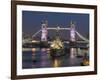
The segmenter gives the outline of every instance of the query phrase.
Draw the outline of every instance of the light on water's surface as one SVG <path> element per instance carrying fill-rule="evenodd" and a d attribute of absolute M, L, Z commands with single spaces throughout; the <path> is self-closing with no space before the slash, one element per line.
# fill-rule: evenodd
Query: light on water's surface
<path fill-rule="evenodd" d="M 32 50 L 30 51 L 23 51 L 22 61 L 23 65 L 22 63 L 23 66 L 22 67 L 23 69 L 32 68 L 44 68 L 48 67 L 46 68 L 53 67 L 61 67 L 76 66 L 81 66 L 82 60 L 83 62 L 83 57 L 75 57 L 71 58 L 70 55 L 71 54 L 66 52 L 66 55 L 55 58 L 52 58 L 50 54 L 50 49 L 48 48 L 44 48 L 38 49 L 40 48 L 36 49 L 38 48 L 32 48 Z M 73 48 L 72 51 L 74 51 Z"/>

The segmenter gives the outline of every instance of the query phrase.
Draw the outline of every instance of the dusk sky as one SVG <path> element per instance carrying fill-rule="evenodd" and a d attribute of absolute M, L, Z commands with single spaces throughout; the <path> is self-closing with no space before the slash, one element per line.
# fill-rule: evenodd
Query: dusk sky
<path fill-rule="evenodd" d="M 23 11 L 22 14 L 22 30 L 24 33 L 32 35 L 33 34 L 39 30 L 40 28 L 41 30 L 41 22 L 47 20 L 48 22 L 48 27 L 55 27 L 59 26 L 62 27 L 69 27 L 70 22 L 72 21 L 74 22 L 76 26 L 76 30 L 81 34 L 86 37 L 89 32 L 89 14 L 85 14 L 71 13 L 60 13 L 56 12 L 58 13 L 54 12 L 44 12 L 28 11 Z M 68 33 L 70 32 L 66 31 L 68 32 L 64 31 L 59 33 L 61 33 L 61 36 L 68 38 L 70 34 Z M 53 35 L 55 31 L 49 31 L 49 36 L 52 36 Z M 41 33 L 37 35 L 38 36 L 40 36 Z"/>

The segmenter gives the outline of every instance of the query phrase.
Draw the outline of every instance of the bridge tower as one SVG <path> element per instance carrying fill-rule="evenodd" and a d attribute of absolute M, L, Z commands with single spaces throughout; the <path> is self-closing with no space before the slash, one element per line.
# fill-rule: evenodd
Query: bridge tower
<path fill-rule="evenodd" d="M 76 39 L 75 38 L 75 25 L 71 20 L 70 27 L 70 41 L 71 43 L 69 44 L 72 44 L 73 47 L 75 44 Z M 76 56 L 76 48 L 70 48 L 70 57 L 73 58 Z"/>
<path fill-rule="evenodd" d="M 47 41 L 47 36 L 48 32 L 47 28 L 48 24 L 48 21 L 44 21 L 46 22 L 42 22 L 41 31 L 42 32 L 41 37 L 41 41 Z"/>
<path fill-rule="evenodd" d="M 71 20 L 70 27 L 70 40 L 73 42 L 75 42 L 75 25 Z"/>

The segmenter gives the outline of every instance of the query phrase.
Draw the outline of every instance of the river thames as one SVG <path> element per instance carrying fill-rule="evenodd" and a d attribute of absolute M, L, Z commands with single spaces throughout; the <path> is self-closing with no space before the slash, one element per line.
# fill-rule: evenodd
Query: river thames
<path fill-rule="evenodd" d="M 80 57 L 70 58 L 70 53 L 66 52 L 65 55 L 54 58 L 51 57 L 49 49 L 43 48 L 36 50 L 38 49 L 33 48 L 32 49 L 25 51 L 23 51 L 22 56 L 22 67 L 23 69 L 34 68 L 43 68 L 58 67 L 66 67 L 79 66 L 83 66 L 81 65 L 83 61 L 83 57 L 82 56 Z"/>

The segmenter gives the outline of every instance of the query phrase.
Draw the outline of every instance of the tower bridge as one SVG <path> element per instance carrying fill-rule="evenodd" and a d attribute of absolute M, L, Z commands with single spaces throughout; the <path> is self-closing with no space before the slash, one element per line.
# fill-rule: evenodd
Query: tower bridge
<path fill-rule="evenodd" d="M 70 31 L 70 37 L 69 41 L 63 41 L 63 43 L 68 43 L 69 45 L 70 42 L 74 43 L 78 43 L 76 44 L 81 43 L 83 43 L 87 45 L 85 46 L 89 45 L 89 40 L 80 34 L 75 28 L 76 27 L 74 23 L 72 22 L 70 23 L 70 27 L 69 28 L 65 27 L 67 28 L 61 28 L 60 26 L 54 27 L 50 27 L 48 26 L 48 22 L 46 21 L 41 24 L 41 29 L 37 31 L 37 32 L 32 35 L 33 40 L 35 36 L 36 37 L 41 31 L 41 40 L 40 41 L 48 41 L 48 43 L 52 43 L 52 41 L 49 41 L 48 38 L 48 33 L 50 30 L 54 30 L 59 33 L 59 31 L 64 31 L 62 30 Z M 70 56 L 71 58 L 75 57 L 76 53 L 76 48 L 70 48 Z M 76 38 L 77 35 L 81 40 L 82 41 L 77 41 Z M 38 43 L 39 41 L 35 41 L 36 42 Z M 24 39 L 23 42 L 24 43 L 25 43 Z M 28 42 L 27 40 L 26 44 Z M 30 40 L 29 42 L 31 43 Z M 34 43 L 34 39 L 33 41 Z"/>
<path fill-rule="evenodd" d="M 82 40 L 85 42 L 89 42 L 89 40 L 80 34 L 75 28 L 75 25 L 72 21 L 70 24 L 70 28 L 61 28 L 60 26 L 54 27 L 47 27 L 49 26 L 45 23 L 42 23 L 41 29 L 37 31 L 37 32 L 32 35 L 32 39 L 33 38 L 39 34 L 41 31 L 41 41 L 47 41 L 48 33 L 50 30 L 60 31 L 67 30 L 65 31 L 70 31 L 70 40 L 75 41 L 76 41 L 76 35 Z"/>

